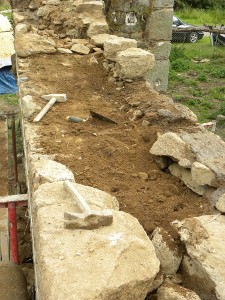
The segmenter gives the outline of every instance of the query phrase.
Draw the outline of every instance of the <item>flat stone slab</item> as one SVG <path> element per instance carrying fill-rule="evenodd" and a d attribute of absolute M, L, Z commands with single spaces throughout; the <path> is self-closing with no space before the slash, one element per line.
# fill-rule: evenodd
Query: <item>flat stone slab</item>
<path fill-rule="evenodd" d="M 192 270 L 192 276 L 200 281 L 200 286 L 208 285 L 214 287 L 210 289 L 214 291 L 215 298 L 204 298 L 207 299 L 217 299 L 221 300 L 225 299 L 225 262 L 224 258 L 225 248 L 225 216 L 212 216 L 204 216 L 186 219 L 178 225 L 178 229 L 181 239 L 184 243 L 188 254 L 195 266 L 195 270 Z M 195 285 L 195 279 L 193 283 L 193 290 Z M 203 299 L 206 295 L 202 295 Z"/>
<path fill-rule="evenodd" d="M 64 211 L 76 210 L 76 205 L 72 204 L 69 198 L 65 197 L 65 194 L 62 188 L 63 183 L 48 183 L 39 187 L 35 194 L 33 206 L 33 225 L 34 245 L 36 256 L 36 273 L 38 285 L 38 293 L 43 300 L 67 299 L 82 300 L 103 299 L 101 300 L 118 299 L 142 299 L 144 300 L 155 277 L 159 270 L 159 262 L 156 256 L 154 248 L 151 242 L 137 219 L 126 213 L 113 210 L 113 224 L 96 230 L 83 230 L 79 229 L 73 230 L 64 228 Z M 96 190 L 94 189 L 78 185 L 76 187 L 81 189 L 84 188 L 86 193 L 86 198 L 97 201 L 96 197 L 90 198 L 89 190 Z M 95 204 L 90 206 L 96 209 L 109 208 L 109 204 Z M 99 191 L 95 193 L 103 193 Z"/>

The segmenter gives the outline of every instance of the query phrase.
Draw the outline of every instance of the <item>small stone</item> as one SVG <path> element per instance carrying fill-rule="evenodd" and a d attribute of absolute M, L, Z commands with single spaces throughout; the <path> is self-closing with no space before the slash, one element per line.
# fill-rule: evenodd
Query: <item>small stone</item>
<path fill-rule="evenodd" d="M 216 202 L 216 207 L 220 212 L 225 213 L 225 194 L 223 194 L 219 199 L 217 203 Z"/>
<path fill-rule="evenodd" d="M 86 46 L 82 44 L 74 44 L 71 49 L 71 51 L 81 54 L 82 54 L 86 55 L 90 53 L 90 49 Z"/>
<path fill-rule="evenodd" d="M 139 172 L 138 175 L 139 178 L 146 181 L 147 179 L 148 181 L 148 174 L 144 172 Z"/>
<path fill-rule="evenodd" d="M 91 65 L 93 65 L 98 64 L 98 60 L 93 56 L 92 56 L 89 61 Z"/>
<path fill-rule="evenodd" d="M 117 80 L 113 77 L 109 77 L 108 80 L 108 82 L 113 83 L 117 82 L 115 81 Z"/>
<path fill-rule="evenodd" d="M 57 48 L 57 50 L 59 53 L 66 54 L 72 54 L 73 52 L 71 50 L 63 48 Z"/>
<path fill-rule="evenodd" d="M 148 127 L 150 123 L 146 120 L 143 120 L 142 123 L 143 128 L 144 127 Z"/>

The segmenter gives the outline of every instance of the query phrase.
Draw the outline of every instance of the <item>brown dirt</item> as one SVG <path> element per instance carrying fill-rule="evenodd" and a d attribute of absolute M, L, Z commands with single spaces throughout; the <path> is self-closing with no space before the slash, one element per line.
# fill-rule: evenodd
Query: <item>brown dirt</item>
<path fill-rule="evenodd" d="M 152 232 L 156 226 L 161 226 L 166 230 L 170 229 L 170 222 L 174 220 L 209 213 L 209 206 L 207 200 L 190 191 L 180 180 L 159 169 L 149 151 L 151 147 L 157 138 L 157 132 L 164 132 L 168 130 L 176 131 L 180 129 L 192 130 L 188 121 L 171 122 L 157 117 L 156 109 L 169 106 L 173 109 L 164 96 L 156 93 L 146 88 L 144 82 L 126 83 L 122 88 L 108 81 L 108 74 L 102 67 L 102 58 L 98 57 L 99 65 L 93 65 L 89 63 L 90 56 L 66 55 L 43 55 L 29 58 L 29 72 L 25 74 L 29 79 L 29 83 L 35 94 L 66 93 L 68 97 L 68 101 L 64 103 L 57 103 L 38 125 L 41 137 L 40 146 L 44 148 L 45 153 L 55 155 L 55 159 L 70 168 L 74 173 L 77 182 L 104 190 L 116 196 L 120 204 L 120 209 L 138 218 L 148 234 Z M 67 121 L 66 117 L 70 115 L 82 118 L 87 118 L 91 109 L 116 121 L 116 125 L 93 118 L 83 123 L 72 123 Z M 144 119 L 150 121 L 150 126 L 146 127 L 142 126 L 143 118 L 131 121 L 135 110 L 140 110 L 145 113 Z M 141 173 L 148 173 L 148 180 L 141 179 Z M 45 102 L 34 96 L 38 103 L 43 106 Z"/>

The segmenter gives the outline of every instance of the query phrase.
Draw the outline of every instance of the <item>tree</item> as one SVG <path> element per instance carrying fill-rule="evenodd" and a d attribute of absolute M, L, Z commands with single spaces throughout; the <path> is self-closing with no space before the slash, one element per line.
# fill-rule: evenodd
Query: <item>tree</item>
<path fill-rule="evenodd" d="M 210 8 L 217 8 L 217 7 L 221 8 L 225 8 L 225 1 L 223 0 L 175 0 L 175 8 L 184 8 L 185 6 L 189 6 L 195 8 L 205 9 Z"/>

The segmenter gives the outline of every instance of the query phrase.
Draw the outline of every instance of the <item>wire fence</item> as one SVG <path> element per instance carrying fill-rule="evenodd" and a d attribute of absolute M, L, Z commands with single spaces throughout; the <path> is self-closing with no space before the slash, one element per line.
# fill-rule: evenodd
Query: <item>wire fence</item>
<path fill-rule="evenodd" d="M 212 48 L 212 54 L 215 50 L 215 48 L 222 49 L 225 47 L 225 26 L 221 25 L 223 26 L 218 27 L 206 26 L 202 27 L 188 28 L 173 28 L 172 33 L 172 42 L 179 43 L 191 43 L 193 44 L 206 37 L 210 38 L 209 39 L 209 42 Z"/>

